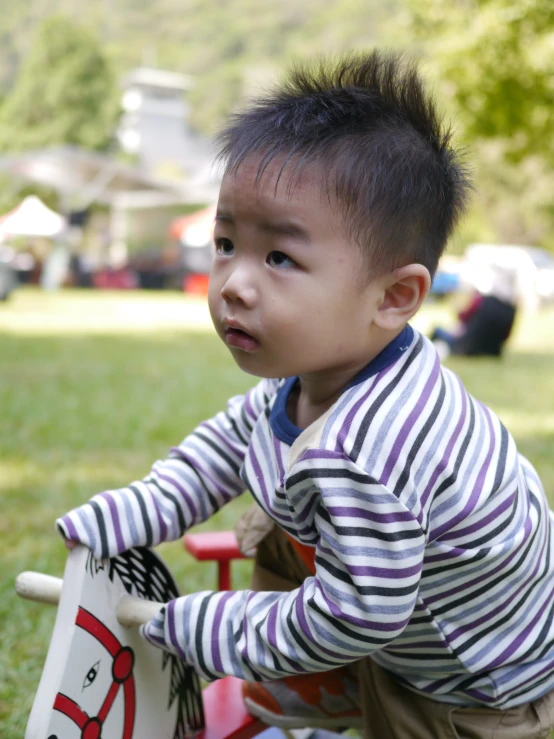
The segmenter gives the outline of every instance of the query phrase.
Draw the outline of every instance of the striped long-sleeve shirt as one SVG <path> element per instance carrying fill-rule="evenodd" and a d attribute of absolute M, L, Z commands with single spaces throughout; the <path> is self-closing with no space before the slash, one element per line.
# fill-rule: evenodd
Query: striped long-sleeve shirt
<path fill-rule="evenodd" d="M 178 537 L 248 488 L 265 511 L 292 537 L 315 548 L 316 573 L 294 592 L 200 592 L 172 601 L 148 629 L 149 636 L 181 656 L 208 680 L 227 674 L 249 679 L 273 679 L 296 673 L 322 671 L 369 656 L 418 691 L 450 703 L 508 708 L 537 698 L 554 687 L 554 590 L 553 521 L 536 471 L 518 453 L 514 441 L 494 413 L 468 394 L 455 374 L 441 366 L 431 343 L 409 327 L 362 371 L 323 417 L 302 432 L 286 415 L 287 399 L 297 380 L 263 380 L 243 396 L 230 399 L 227 411 L 202 424 L 162 461 L 156 463 L 148 477 L 125 488 L 102 493 L 56 522 L 63 535 L 88 545 L 99 559 L 136 545 L 153 545 Z"/>

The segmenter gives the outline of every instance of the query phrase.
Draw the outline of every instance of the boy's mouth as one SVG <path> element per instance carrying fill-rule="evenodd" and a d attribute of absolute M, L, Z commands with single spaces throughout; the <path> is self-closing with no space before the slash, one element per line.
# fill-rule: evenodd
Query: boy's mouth
<path fill-rule="evenodd" d="M 259 341 L 240 328 L 226 326 L 225 331 L 226 344 L 246 351 L 253 351 L 259 347 Z"/>

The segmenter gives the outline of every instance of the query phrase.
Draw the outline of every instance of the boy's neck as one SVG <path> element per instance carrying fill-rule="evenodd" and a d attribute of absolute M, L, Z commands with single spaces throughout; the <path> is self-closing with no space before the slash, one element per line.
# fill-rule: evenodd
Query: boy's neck
<path fill-rule="evenodd" d="M 307 375 L 299 375 L 299 382 L 289 395 L 287 407 L 287 415 L 291 422 L 303 430 L 313 423 L 333 405 L 355 377 L 400 333 L 396 333 L 386 338 L 359 366 L 345 369 L 334 373 Z"/>

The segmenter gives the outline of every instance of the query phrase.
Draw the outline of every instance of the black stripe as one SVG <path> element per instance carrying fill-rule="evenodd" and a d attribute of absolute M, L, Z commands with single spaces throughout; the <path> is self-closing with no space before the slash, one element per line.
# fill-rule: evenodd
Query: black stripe
<path fill-rule="evenodd" d="M 334 533 L 339 535 L 351 537 L 354 536 L 366 539 L 374 539 L 382 541 L 393 542 L 402 541 L 420 538 L 423 538 L 422 532 L 420 528 L 398 531 L 394 531 L 385 532 L 370 528 L 351 526 L 339 526 L 332 522 L 328 512 L 321 504 L 318 509 L 317 516 L 327 522 L 332 528 Z"/>
<path fill-rule="evenodd" d="M 365 441 L 369 427 L 375 416 L 388 397 L 396 388 L 423 348 L 423 338 L 420 336 L 409 357 L 406 361 L 404 365 L 393 380 L 389 382 L 381 393 L 372 404 L 362 420 L 350 455 L 353 462 L 356 462 Z"/>
<path fill-rule="evenodd" d="M 320 568 L 325 569 L 329 574 L 347 584 L 353 586 L 353 588 L 359 595 L 378 595 L 388 597 L 398 597 L 412 594 L 419 588 L 419 578 L 412 586 L 396 587 L 372 586 L 358 586 L 354 584 L 350 576 L 346 573 L 332 565 L 331 563 L 316 555 L 316 561 Z"/>
<path fill-rule="evenodd" d="M 194 437 L 199 438 L 211 448 L 218 456 L 224 460 L 233 471 L 234 473 L 238 475 L 242 462 L 238 463 L 231 459 L 228 454 L 221 449 L 210 437 L 204 434 L 197 430 L 193 435 Z"/>
<path fill-rule="evenodd" d="M 315 601 L 315 596 L 312 596 L 308 602 L 309 606 L 324 619 L 328 622 L 330 626 L 352 640 L 371 645 L 375 649 L 381 648 L 390 643 L 396 636 L 390 636 L 387 638 L 381 638 L 368 636 L 358 630 L 355 630 L 347 626 L 345 622 L 337 619 L 329 613 L 323 610 Z M 368 653 L 374 650 L 368 648 Z"/>
<path fill-rule="evenodd" d="M 435 660 L 453 662 L 459 664 L 459 660 L 452 654 L 444 649 L 444 647 L 437 646 L 433 648 L 427 647 L 420 647 L 426 651 L 416 652 L 404 652 L 387 648 L 384 651 L 389 655 L 397 659 L 404 659 L 408 662 L 410 661 L 414 662 L 437 661 Z M 418 649 L 417 645 L 415 645 L 414 649 Z"/>
<path fill-rule="evenodd" d="M 437 567 L 432 564 L 426 564 L 424 559 L 423 569 L 424 573 L 426 579 L 445 573 L 453 569 L 459 570 L 461 575 L 465 569 L 475 564 L 481 560 L 486 558 L 490 552 L 491 546 L 480 550 L 477 554 L 466 560 L 463 563 L 459 561 L 452 562 L 446 565 L 440 563 Z M 432 556 L 433 552 L 427 551 L 427 555 Z"/>
<path fill-rule="evenodd" d="M 467 431 L 459 451 L 455 462 L 453 466 L 453 471 L 441 484 L 437 489 L 433 496 L 433 503 L 449 488 L 458 480 L 458 471 L 460 468 L 463 457 L 464 457 L 470 442 L 472 438 L 475 424 L 475 413 L 473 405 L 470 398 L 468 396 L 468 400 L 470 408 L 470 420 Z M 432 538 L 429 543 L 432 543 Z"/>
<path fill-rule="evenodd" d="M 297 484 L 306 480 L 321 478 L 341 478 L 366 484 L 382 485 L 379 481 L 367 474 L 354 472 L 340 468 L 332 468 L 319 467 L 302 470 L 289 477 L 286 482 L 286 486 L 289 491 Z"/>
<path fill-rule="evenodd" d="M 430 614 L 424 614 L 417 616 L 413 616 L 410 620 L 410 627 L 417 625 L 425 625 L 430 623 L 434 623 L 433 615 L 429 613 Z"/>
<path fill-rule="evenodd" d="M 507 458 L 507 452 L 509 437 L 506 429 L 500 422 L 501 436 L 501 442 L 497 468 L 492 490 L 494 494 L 499 488 L 504 475 Z"/>
<path fill-rule="evenodd" d="M 208 606 L 209 597 L 203 599 L 203 601 L 200 607 L 197 619 L 197 625 L 194 636 L 195 648 L 199 664 L 205 674 L 209 676 L 213 680 L 217 679 L 218 675 L 210 670 L 207 666 L 205 659 L 202 645 L 206 622 L 206 614 Z M 210 639 L 209 643 L 212 643 Z"/>
<path fill-rule="evenodd" d="M 273 650 L 273 647 L 267 642 L 265 640 L 261 632 L 267 620 L 264 617 L 255 627 L 255 631 L 257 634 L 260 642 L 266 643 L 266 649 L 273 661 L 273 666 L 275 670 L 284 673 L 290 673 L 295 674 L 295 671 L 293 670 L 289 660 L 285 655 L 281 654 L 279 656 L 288 664 L 285 668 L 281 662 L 280 662 Z"/>
<path fill-rule="evenodd" d="M 183 534 L 187 530 L 187 525 L 181 508 L 175 495 L 163 489 L 155 478 L 149 477 L 144 480 L 147 485 L 156 487 L 162 497 L 166 498 L 171 502 L 175 509 L 179 525 L 180 534 Z"/>
<path fill-rule="evenodd" d="M 233 637 L 235 644 L 238 644 L 243 635 L 244 631 L 243 626 L 244 621 L 245 620 L 241 619 L 238 627 L 234 633 Z M 246 663 L 252 674 L 254 681 L 261 681 L 264 679 L 260 673 L 253 669 L 252 665 L 246 662 Z M 237 648 L 237 655 L 239 655 L 239 652 Z M 239 658 L 240 661 L 240 655 Z"/>
<path fill-rule="evenodd" d="M 243 435 L 242 431 L 233 417 L 228 412 L 224 414 L 228 421 L 236 436 L 241 443 L 246 446 L 249 442 L 249 435 Z M 241 413 L 241 420 L 244 422 L 247 417 L 243 409 Z M 251 432 L 252 429 L 247 422 L 247 432 Z"/>
<path fill-rule="evenodd" d="M 443 606 L 431 609 L 436 617 L 454 610 L 459 606 L 466 605 L 469 599 L 474 600 L 479 596 L 483 595 L 494 588 L 498 584 L 508 579 L 513 574 L 519 570 L 527 557 L 530 549 L 538 532 L 536 529 L 523 552 L 521 557 L 517 560 L 510 570 L 502 572 L 493 581 L 488 581 L 476 590 L 464 592 L 461 597 L 454 601 L 450 601 Z"/>
<path fill-rule="evenodd" d="M 529 694 L 533 690 L 539 686 L 545 683 L 550 683 L 554 674 L 554 667 L 546 675 L 542 676 L 538 679 L 532 677 L 528 679 L 530 683 L 522 690 L 515 692 L 510 692 L 509 696 L 510 700 L 520 696 Z M 534 699 L 539 701 L 540 699 Z M 550 649 L 550 647 L 546 650 Z"/>
<path fill-rule="evenodd" d="M 439 395 L 427 420 L 418 434 L 414 443 L 411 447 L 407 456 L 404 468 L 398 479 L 393 492 L 396 497 L 399 497 L 405 486 L 409 478 L 412 465 L 416 456 L 424 441 L 428 436 L 431 429 L 433 427 L 442 407 L 446 391 L 446 387 L 444 379 L 441 374 L 440 379 L 440 390 Z"/>
<path fill-rule="evenodd" d="M 481 538 L 471 540 L 471 548 L 476 548 L 485 542 L 489 542 L 504 530 L 509 528 L 509 526 L 512 522 L 517 512 L 517 505 L 513 504 L 511 508 L 511 512 L 508 518 L 493 529 L 486 532 Z"/>
<path fill-rule="evenodd" d="M 134 485 L 130 485 L 128 489 L 134 494 L 136 498 L 140 508 L 142 517 L 142 521 L 144 526 L 146 536 L 145 545 L 151 548 L 153 541 L 153 533 L 151 524 L 148 515 L 145 503 L 141 494 L 135 487 Z"/>
<path fill-rule="evenodd" d="M 458 651 L 461 653 L 465 651 L 490 633 L 496 630 L 511 619 L 521 608 L 522 604 L 530 597 L 531 589 L 527 589 L 519 598 L 518 601 L 510 603 L 511 607 L 510 611 L 501 615 L 497 620 L 489 624 L 477 634 L 471 637 L 465 642 L 457 647 Z M 542 643 L 551 627 L 551 621 L 547 619 L 541 634 L 534 640 L 534 645 L 529 648 L 527 654 L 520 658 L 521 662 L 535 650 L 537 643 Z M 544 559 L 542 573 L 537 579 L 534 584 L 535 588 L 539 586 L 540 582 L 548 573 L 550 558 L 550 539 L 548 536 L 547 555 Z M 519 560 L 518 567 L 520 566 L 523 558 Z M 551 612 L 553 607 L 551 605 Z"/>
<path fill-rule="evenodd" d="M 288 628 L 296 643 L 311 659 L 323 665 L 333 667 L 337 666 L 336 660 L 331 660 L 328 658 L 317 655 L 309 645 L 309 643 L 304 636 L 297 630 L 292 617 L 292 612 L 290 609 L 286 618 Z"/>
<path fill-rule="evenodd" d="M 91 499 L 90 504 L 94 511 L 97 522 L 101 545 L 101 558 L 104 559 L 109 557 L 109 552 L 106 528 L 101 508 L 97 502 Z"/>

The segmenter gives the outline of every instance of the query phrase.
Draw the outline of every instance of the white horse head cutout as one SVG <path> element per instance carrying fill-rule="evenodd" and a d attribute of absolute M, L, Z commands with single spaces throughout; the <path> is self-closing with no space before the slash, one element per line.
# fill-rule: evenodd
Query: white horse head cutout
<path fill-rule="evenodd" d="M 77 547 L 69 554 L 51 643 L 27 727 L 25 739 L 151 739 L 181 739 L 203 729 L 204 723 L 200 685 L 196 674 L 181 661 L 144 641 L 136 628 L 123 627 L 116 615 L 118 606 L 127 595 L 164 604 L 179 595 L 175 582 L 160 558 L 149 549 L 132 549 L 110 560 L 96 561 L 85 547 Z"/>

